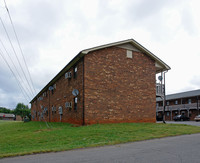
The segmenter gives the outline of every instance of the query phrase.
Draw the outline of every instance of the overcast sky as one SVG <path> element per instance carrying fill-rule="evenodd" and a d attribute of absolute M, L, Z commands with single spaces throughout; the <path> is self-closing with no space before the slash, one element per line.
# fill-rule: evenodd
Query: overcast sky
<path fill-rule="evenodd" d="M 197 89 L 200 89 L 200 70 L 199 66 L 200 62 L 200 23 L 199 19 L 200 13 L 198 0 L 103 0 L 10 0 L 6 0 L 26 61 L 37 93 L 81 50 L 104 44 L 132 38 L 141 44 L 170 66 L 171 70 L 166 74 L 166 90 L 167 94 Z M 0 55 L 0 106 L 14 108 L 18 102 L 23 102 L 26 104 L 33 98 L 33 94 L 27 99 L 24 98 L 14 77 Z M 0 15 L 9 34 L 19 60 L 23 61 L 23 59 L 18 46 L 4 5 L 4 1 L 0 0 Z M 2 25 L 0 23 L 0 37 L 8 52 L 16 66 L 19 70 L 19 74 L 23 77 L 23 80 L 19 79 L 24 87 L 28 86 L 12 49 Z M 12 68 L 14 68 L 1 44 L 0 48 Z M 25 65 L 22 61 L 22 66 L 25 70 L 25 74 L 29 74 L 25 69 Z"/>

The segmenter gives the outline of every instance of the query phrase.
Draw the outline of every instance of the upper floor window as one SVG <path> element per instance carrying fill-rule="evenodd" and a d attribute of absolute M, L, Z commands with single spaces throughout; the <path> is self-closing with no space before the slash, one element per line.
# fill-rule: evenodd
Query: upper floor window
<path fill-rule="evenodd" d="M 191 104 L 191 99 L 188 99 L 188 104 Z"/>
<path fill-rule="evenodd" d="M 176 106 L 178 104 L 178 100 L 176 100 L 175 103 Z"/>
<path fill-rule="evenodd" d="M 46 91 L 43 93 L 43 97 L 47 97 L 47 93 Z"/>
<path fill-rule="evenodd" d="M 169 105 L 169 101 L 167 101 L 167 107 Z"/>
<path fill-rule="evenodd" d="M 74 78 L 77 78 L 77 66 L 75 66 L 74 69 Z"/>

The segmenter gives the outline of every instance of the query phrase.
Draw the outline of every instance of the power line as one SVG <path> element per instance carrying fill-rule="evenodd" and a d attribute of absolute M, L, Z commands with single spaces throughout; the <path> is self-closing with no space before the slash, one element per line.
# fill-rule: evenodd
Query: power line
<path fill-rule="evenodd" d="M 17 74 L 21 80 L 22 83 L 24 84 L 23 80 L 20 74 L 17 69 L 17 68 L 14 63 L 11 57 L 5 47 L 0 37 L 0 42 L 2 45 L 4 49 L 11 61 L 17 73 Z M 29 93 L 31 93 L 29 89 L 28 90 L 26 86 L 25 89 L 29 91 Z"/>
<path fill-rule="evenodd" d="M 2 18 L 1 20 L 1 16 L 0 18 L 1 22 L 6 34 L 11 46 L 14 53 L 17 59 L 18 63 L 19 64 L 23 74 L 26 80 L 26 81 L 28 84 L 32 93 L 33 94 L 34 94 L 31 87 L 29 82 L 23 69 L 18 57 L 15 50 L 10 38 L 4 24 Z"/>
<path fill-rule="evenodd" d="M 5 6 L 6 9 L 11 23 L 12 25 L 13 30 L 18 44 L 20 50 L 25 64 L 26 68 L 28 72 L 29 77 L 32 85 L 33 90 L 34 89 L 36 95 L 36 91 L 31 77 L 30 72 L 27 65 L 24 55 L 24 54 L 21 47 L 17 34 L 15 29 L 14 24 L 11 17 L 10 13 L 5 0 L 4 0 Z"/>
<path fill-rule="evenodd" d="M 6 59 L 3 55 L 3 53 L 0 48 L 0 54 L 7 65 L 15 78 L 20 89 L 24 97 L 27 101 L 28 102 L 29 102 L 27 98 L 25 97 L 27 96 L 30 100 L 30 98 L 26 92 L 27 91 L 23 90 L 23 88 L 20 83 L 12 69 Z M 24 92 L 25 92 L 25 93 L 24 94 Z M 27 95 L 25 95 L 25 94 L 26 94 Z"/>

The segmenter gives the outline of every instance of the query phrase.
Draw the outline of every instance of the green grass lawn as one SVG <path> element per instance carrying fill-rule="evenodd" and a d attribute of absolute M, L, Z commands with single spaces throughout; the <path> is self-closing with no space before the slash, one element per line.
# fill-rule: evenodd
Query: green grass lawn
<path fill-rule="evenodd" d="M 191 126 L 187 125 L 163 124 L 141 123 L 132 123 L 110 124 L 99 124 L 87 126 L 78 127 L 65 123 L 55 123 L 33 122 L 24 123 L 22 122 L 0 122 L 0 158 L 4 157 L 20 155 L 36 153 L 43 152 L 58 151 L 67 150 L 78 148 L 91 147 L 107 145 L 129 142 L 151 139 L 156 138 L 186 134 L 200 133 L 200 127 Z"/>

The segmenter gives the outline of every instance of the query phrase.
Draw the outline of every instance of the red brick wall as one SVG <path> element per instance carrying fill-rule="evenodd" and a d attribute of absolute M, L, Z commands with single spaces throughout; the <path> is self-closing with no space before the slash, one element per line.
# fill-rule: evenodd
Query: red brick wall
<path fill-rule="evenodd" d="M 72 78 L 70 79 L 65 79 L 65 75 L 62 75 L 59 80 L 58 80 L 53 84 L 56 84 L 56 89 L 54 89 L 53 93 L 53 95 L 51 91 L 47 90 L 47 96 L 45 97 L 41 96 L 39 97 L 43 97 L 43 100 L 38 100 L 37 99 L 35 103 L 33 101 L 32 105 L 31 114 L 35 116 L 34 117 L 33 121 L 39 121 L 40 119 L 37 112 L 37 118 L 34 111 L 40 112 L 40 115 L 43 110 L 41 107 L 42 105 L 44 109 L 46 106 L 48 110 L 48 114 L 46 113 L 41 121 L 62 122 L 66 122 L 78 124 L 82 124 L 82 120 L 83 102 L 83 86 L 82 82 L 83 76 L 83 62 L 82 60 L 76 64 L 78 69 L 77 72 L 77 78 L 74 78 L 74 74 L 73 67 L 68 71 L 72 71 Z M 72 90 L 76 88 L 79 92 L 78 99 L 78 107 L 76 112 L 74 109 L 74 97 L 72 94 Z M 62 106 L 63 110 L 63 114 L 61 119 L 58 111 L 58 107 Z M 68 102 L 72 102 L 72 108 L 65 108 L 65 103 Z M 56 107 L 56 113 L 52 111 L 52 106 Z"/>
<path fill-rule="evenodd" d="M 85 120 L 86 124 L 100 123 L 133 122 L 156 122 L 156 101 L 155 78 L 155 62 L 148 56 L 138 52 L 133 52 L 133 58 L 126 58 L 126 50 L 121 48 L 115 47 L 108 48 L 91 52 L 85 56 L 85 98 Z"/>
<path fill-rule="evenodd" d="M 22 121 L 22 119 L 20 115 L 16 115 L 16 121 Z"/>

